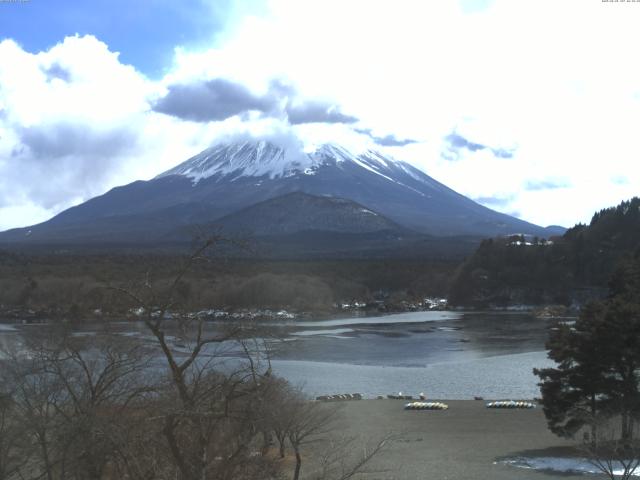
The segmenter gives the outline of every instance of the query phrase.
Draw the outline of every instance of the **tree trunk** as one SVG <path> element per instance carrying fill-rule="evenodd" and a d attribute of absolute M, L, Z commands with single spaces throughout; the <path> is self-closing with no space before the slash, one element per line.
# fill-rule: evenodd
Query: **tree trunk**
<path fill-rule="evenodd" d="M 300 453 L 297 447 L 295 450 L 296 464 L 294 473 L 293 480 L 299 480 L 299 476 L 301 468 L 301 463 L 302 461 Z"/>
<path fill-rule="evenodd" d="M 207 451 L 206 444 L 204 444 L 202 449 L 201 460 L 201 480 L 206 480 L 207 468 Z"/>
<path fill-rule="evenodd" d="M 43 457 L 47 480 L 53 480 L 53 469 L 50 461 L 48 448 L 47 443 L 45 437 L 46 433 L 42 433 L 38 432 L 38 442 L 40 445 L 41 452 Z"/>
<path fill-rule="evenodd" d="M 592 394 L 591 399 L 591 416 L 592 420 L 591 423 L 591 439 L 590 439 L 593 449 L 597 448 L 598 439 L 597 436 L 598 432 L 596 420 L 597 411 L 596 396 L 595 394 Z"/>
<path fill-rule="evenodd" d="M 184 479 L 189 480 L 199 480 L 196 478 L 194 479 L 191 473 L 190 469 L 186 462 L 178 443 L 174 430 L 175 426 L 173 417 L 168 415 L 165 419 L 165 424 L 162 431 L 165 438 L 169 446 L 173 458 Z"/>
<path fill-rule="evenodd" d="M 263 439 L 263 443 L 261 451 L 261 456 L 266 456 L 268 452 L 270 444 L 271 444 L 271 440 L 269 432 L 263 430 L 262 435 Z"/>
<path fill-rule="evenodd" d="M 621 439 L 626 443 L 631 440 L 630 436 L 629 423 L 629 415 L 626 409 L 622 411 L 621 416 Z"/>

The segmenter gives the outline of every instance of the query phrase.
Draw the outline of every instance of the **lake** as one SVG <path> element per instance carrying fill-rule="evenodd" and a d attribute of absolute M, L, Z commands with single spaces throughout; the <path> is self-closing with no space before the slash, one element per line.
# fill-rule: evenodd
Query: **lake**
<path fill-rule="evenodd" d="M 429 398 L 464 399 L 480 396 L 488 399 L 509 398 L 532 398 L 540 395 L 532 368 L 553 365 L 546 357 L 544 346 L 548 329 L 555 321 L 537 318 L 527 313 L 487 312 L 436 312 L 430 311 L 377 316 L 365 316 L 313 321 L 277 321 L 269 324 L 282 340 L 273 354 L 272 366 L 274 373 L 286 378 L 312 396 L 339 393 L 361 393 L 367 397 L 401 392 L 414 395 L 424 392 Z M 0 343 L 12 343 L 40 326 L 3 327 L 0 331 Z M 120 334 L 147 338 L 143 324 L 121 322 L 110 327 Z M 99 333 L 100 327 L 90 326 L 77 331 L 77 335 Z"/>
<path fill-rule="evenodd" d="M 338 319 L 314 322 L 299 322 L 294 325 L 282 323 L 290 340 L 276 354 L 272 363 L 274 372 L 300 385 L 311 395 L 359 392 L 368 397 L 401 392 L 414 395 L 424 392 L 429 398 L 462 399 L 480 396 L 487 398 L 532 398 L 538 396 L 537 378 L 532 374 L 532 368 L 549 366 L 553 363 L 546 358 L 545 343 L 548 327 L 555 322 L 520 313 L 492 312 L 488 313 L 452 312 L 415 312 L 383 316 Z"/>

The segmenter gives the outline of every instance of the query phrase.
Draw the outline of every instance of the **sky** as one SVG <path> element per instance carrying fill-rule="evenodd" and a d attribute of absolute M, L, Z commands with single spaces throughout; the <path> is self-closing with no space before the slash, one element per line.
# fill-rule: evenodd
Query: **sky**
<path fill-rule="evenodd" d="M 638 59 L 640 3 L 593 0 L 319 0 L 92 0 L 0 0 L 0 230 L 35 224 L 118 185 L 151 178 L 217 142 L 238 135 L 275 138 L 309 147 L 328 141 L 357 151 L 373 148 L 418 167 L 437 180 L 488 207 L 542 225 L 569 225 L 589 221 L 594 212 L 640 194 L 640 63 Z"/>

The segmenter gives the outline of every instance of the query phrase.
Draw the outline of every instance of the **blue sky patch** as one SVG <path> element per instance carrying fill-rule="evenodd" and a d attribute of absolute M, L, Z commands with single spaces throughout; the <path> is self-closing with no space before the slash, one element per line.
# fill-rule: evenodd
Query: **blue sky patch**
<path fill-rule="evenodd" d="M 91 34 L 107 44 L 112 51 L 120 52 L 120 61 L 134 66 L 140 71 L 153 78 L 160 77 L 170 67 L 175 47 L 179 45 L 194 48 L 205 48 L 214 46 L 216 35 L 221 32 L 233 9 L 231 0 L 216 0 L 213 7 L 203 0 L 94 0 L 80 2 L 76 0 L 31 0 L 0 3 L 0 40 L 12 38 L 26 50 L 35 53 L 49 48 L 62 41 L 66 36 Z"/>

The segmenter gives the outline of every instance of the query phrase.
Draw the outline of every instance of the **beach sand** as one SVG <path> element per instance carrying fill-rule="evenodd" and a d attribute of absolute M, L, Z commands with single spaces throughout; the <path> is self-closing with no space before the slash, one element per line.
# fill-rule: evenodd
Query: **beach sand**
<path fill-rule="evenodd" d="M 400 440 L 392 442 L 388 448 L 376 457 L 368 467 L 384 472 L 371 473 L 357 478 L 409 480 L 426 479 L 444 480 L 448 479 L 463 480 L 479 479 L 496 480 L 520 480 L 535 479 L 542 480 L 567 479 L 567 474 L 543 472 L 510 466 L 496 461 L 502 458 L 522 455 L 529 456 L 561 456 L 568 453 L 575 443 L 555 436 L 548 431 L 541 407 L 534 409 L 487 409 L 484 401 L 464 400 L 442 400 L 450 406 L 446 411 L 407 411 L 403 408 L 406 401 L 384 399 L 342 402 L 339 424 L 340 428 L 335 435 L 357 436 L 364 441 L 373 442 L 390 433 L 401 434 Z"/>

